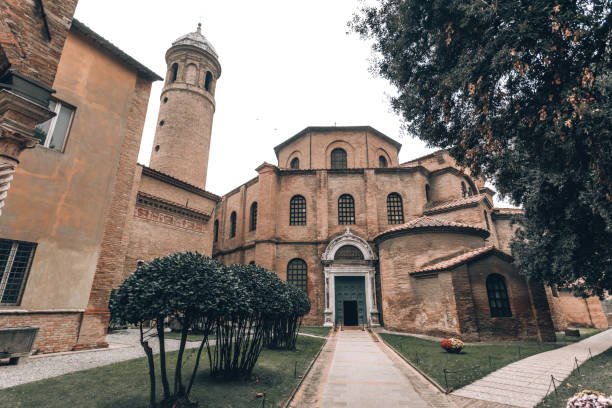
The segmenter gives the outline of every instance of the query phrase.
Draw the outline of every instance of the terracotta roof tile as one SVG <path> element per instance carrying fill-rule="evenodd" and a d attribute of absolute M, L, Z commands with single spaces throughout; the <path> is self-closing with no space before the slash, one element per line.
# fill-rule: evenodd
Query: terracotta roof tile
<path fill-rule="evenodd" d="M 442 202 L 434 203 L 430 207 L 425 209 L 424 214 L 433 214 L 438 212 L 442 212 L 459 207 L 465 206 L 477 203 L 484 199 L 488 199 L 485 194 L 478 194 L 476 195 L 470 196 L 463 198 L 446 201 Z"/>
<path fill-rule="evenodd" d="M 437 228 L 451 228 L 466 229 L 486 235 L 487 237 L 490 233 L 486 230 L 476 226 L 447 220 L 439 218 L 435 218 L 427 216 L 423 216 L 403 224 L 396 226 L 376 235 L 374 240 L 384 235 L 395 232 L 404 231 L 402 230 Z"/>
<path fill-rule="evenodd" d="M 457 266 L 470 260 L 474 258 L 492 251 L 496 249 L 494 246 L 485 246 L 487 247 L 478 248 L 474 250 L 461 254 L 450 259 L 445 260 L 434 264 L 411 271 L 410 274 L 414 274 L 418 273 L 427 272 L 439 271 L 451 268 L 452 267 Z"/>

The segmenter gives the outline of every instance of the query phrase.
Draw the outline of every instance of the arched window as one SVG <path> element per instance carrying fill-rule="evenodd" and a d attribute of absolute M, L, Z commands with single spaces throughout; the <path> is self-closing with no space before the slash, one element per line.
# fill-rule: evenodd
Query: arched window
<path fill-rule="evenodd" d="M 185 70 L 184 79 L 185 77 L 185 82 L 192 85 L 196 85 L 197 77 L 197 69 L 196 65 L 192 64 L 188 64 Z"/>
<path fill-rule="evenodd" d="M 255 265 L 255 261 L 253 260 L 252 259 L 249 263 L 249 265 Z"/>
<path fill-rule="evenodd" d="M 384 168 L 388 167 L 387 161 L 385 157 L 383 156 L 379 156 L 379 166 L 380 168 Z"/>
<path fill-rule="evenodd" d="M 235 237 L 236 233 L 236 218 L 237 216 L 235 211 L 231 213 L 230 220 L 230 238 L 231 238 Z"/>
<path fill-rule="evenodd" d="M 331 153 L 331 168 L 334 169 L 346 169 L 347 167 L 347 155 L 345 150 L 340 148 L 335 148 Z"/>
<path fill-rule="evenodd" d="M 363 260 L 364 258 L 363 253 L 356 247 L 352 245 L 345 245 L 336 251 L 334 258 L 336 260 Z"/>
<path fill-rule="evenodd" d="M 205 78 L 205 82 L 204 87 L 206 91 L 210 91 L 211 86 L 213 78 L 213 76 L 211 72 L 209 71 L 207 71 Z"/>
<path fill-rule="evenodd" d="M 511 317 L 512 315 L 506 286 L 504 277 L 498 274 L 490 274 L 486 280 L 486 284 L 489 303 L 491 313 L 491 317 Z"/>
<path fill-rule="evenodd" d="M 430 202 L 431 199 L 430 194 L 430 187 L 427 183 L 425 186 L 426 201 L 429 202 Z"/>
<path fill-rule="evenodd" d="M 217 242 L 218 240 L 219 224 L 219 220 L 215 220 L 214 225 L 214 242 Z"/>
<path fill-rule="evenodd" d="M 486 225 L 487 230 L 490 230 L 490 226 L 487 212 L 488 211 L 484 210 L 483 213 Z"/>
<path fill-rule="evenodd" d="M 395 193 L 391 193 L 387 196 L 387 200 L 388 224 L 400 224 L 404 223 L 403 205 L 401 196 L 397 193 L 393 192 Z"/>
<path fill-rule="evenodd" d="M 468 196 L 468 190 L 467 190 L 465 182 L 462 181 L 461 184 L 462 197 L 464 197 L 464 198 Z"/>
<path fill-rule="evenodd" d="M 178 65 L 177 63 L 173 63 L 171 67 L 171 71 L 170 82 L 174 82 L 177 80 L 178 72 Z"/>
<path fill-rule="evenodd" d="M 293 158 L 290 163 L 290 168 L 293 169 L 299 169 L 299 158 L 295 157 L 297 158 Z"/>
<path fill-rule="evenodd" d="M 342 225 L 351 224 L 355 224 L 355 213 L 354 200 L 352 196 L 348 194 L 344 194 L 339 197 L 338 202 L 338 223 Z"/>
<path fill-rule="evenodd" d="M 288 263 L 287 268 L 287 282 L 292 285 L 302 290 L 307 293 L 307 265 L 305 261 L 299 258 L 295 258 Z"/>
<path fill-rule="evenodd" d="M 249 230 L 252 231 L 256 230 L 257 224 L 257 215 L 258 207 L 257 202 L 253 202 L 251 205 L 250 212 L 250 226 Z"/>
<path fill-rule="evenodd" d="M 306 201 L 304 197 L 300 195 L 296 195 L 291 198 L 290 203 L 290 225 L 306 225 Z"/>

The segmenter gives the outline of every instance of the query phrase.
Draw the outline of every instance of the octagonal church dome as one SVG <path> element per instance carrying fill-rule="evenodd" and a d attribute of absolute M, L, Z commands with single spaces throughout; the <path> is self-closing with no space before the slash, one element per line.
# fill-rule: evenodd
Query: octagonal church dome
<path fill-rule="evenodd" d="M 199 23 L 196 31 L 184 35 L 176 39 L 172 44 L 172 46 L 184 45 L 188 45 L 196 47 L 201 49 L 209 53 L 218 58 L 216 51 L 210 42 L 201 32 L 201 23 Z"/>

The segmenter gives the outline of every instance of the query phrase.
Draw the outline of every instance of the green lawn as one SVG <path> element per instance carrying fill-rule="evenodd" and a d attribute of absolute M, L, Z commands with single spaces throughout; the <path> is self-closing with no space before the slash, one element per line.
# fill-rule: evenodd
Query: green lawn
<path fill-rule="evenodd" d="M 565 407 L 568 399 L 576 393 L 583 390 L 587 389 L 599 391 L 607 395 L 612 394 L 612 347 L 605 352 L 598 355 L 589 360 L 580 366 L 579 373 L 576 369 L 562 384 L 557 386 L 558 396 L 553 392 L 535 407 L 539 408 L 560 407 Z"/>
<path fill-rule="evenodd" d="M 321 336 L 326 337 L 328 336 L 331 328 L 330 327 L 314 326 L 302 326 L 298 332 L 302 333 Z"/>
<path fill-rule="evenodd" d="M 557 342 L 572 343 L 580 341 L 599 333 L 604 330 L 592 328 L 579 328 L 580 332 L 580 337 L 575 337 L 567 336 L 562 332 L 556 332 L 556 338 Z"/>
<path fill-rule="evenodd" d="M 451 354 L 442 349 L 437 341 L 433 341 L 407 336 L 382 333 L 379 335 L 391 346 L 414 364 L 444 388 L 458 389 L 506 365 L 523 358 L 559 347 L 555 344 L 519 343 L 503 343 L 492 345 L 467 345 L 460 354 Z M 444 373 L 445 367 L 447 371 L 447 382 Z"/>
<path fill-rule="evenodd" d="M 179 332 L 167 332 L 164 335 L 165 339 L 181 340 L 181 333 Z M 201 342 L 202 340 L 202 335 L 198 334 L 193 334 L 189 333 L 188 336 L 187 341 L 194 342 Z M 208 339 L 214 339 L 214 335 L 210 335 Z"/>
<path fill-rule="evenodd" d="M 0 390 L 0 405 L 8 407 L 36 407 L 63 408 L 67 407 L 128 408 L 147 407 L 149 389 L 148 370 L 146 360 L 142 358 L 69 374 L 2 390 Z M 202 369 L 196 380 L 191 397 L 199 402 L 201 407 L 238 408 L 258 408 L 262 406 L 262 398 L 256 398 L 256 393 L 266 393 L 266 407 L 281 406 L 289 395 L 299 379 L 293 375 L 297 363 L 297 376 L 302 375 L 322 345 L 325 340 L 300 335 L 296 351 L 275 351 L 264 349 L 253 372 L 253 378 L 246 381 L 236 381 L 230 382 L 212 379 L 208 374 L 208 359 L 203 355 L 201 365 Z M 193 366 L 195 351 L 187 350 L 184 373 L 190 373 Z M 176 353 L 169 353 L 170 367 L 176 357 Z M 161 385 L 158 380 L 157 385 L 161 398 Z M 156 358 L 156 367 L 160 366 Z M 172 386 L 173 372 L 170 381 Z"/>

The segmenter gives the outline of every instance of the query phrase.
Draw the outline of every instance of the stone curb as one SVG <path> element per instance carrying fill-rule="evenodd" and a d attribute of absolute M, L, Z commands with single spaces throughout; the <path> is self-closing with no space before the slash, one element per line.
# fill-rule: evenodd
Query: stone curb
<path fill-rule="evenodd" d="M 308 375 L 311 369 L 319 357 L 324 347 L 325 347 L 332 335 L 333 328 L 332 328 L 329 335 L 326 337 L 326 341 L 322 344 L 319 350 L 307 368 L 302 377 L 294 387 L 291 393 L 287 399 L 285 405 L 284 403 L 283 408 L 289 408 L 289 407 L 295 396 L 300 387 Z M 311 337 L 320 337 L 312 335 Z"/>
<path fill-rule="evenodd" d="M 450 392 L 444 388 L 433 379 L 425 373 L 419 368 L 406 358 L 399 352 L 394 348 L 387 343 L 377 332 L 371 332 L 377 336 L 380 341 L 416 371 L 425 379 L 429 382 L 441 392 L 445 394 L 449 394 Z"/>

